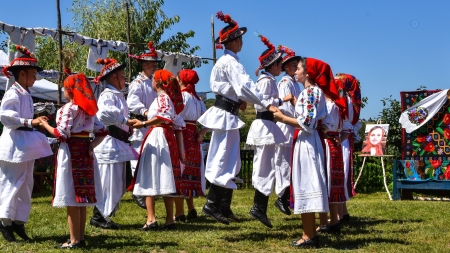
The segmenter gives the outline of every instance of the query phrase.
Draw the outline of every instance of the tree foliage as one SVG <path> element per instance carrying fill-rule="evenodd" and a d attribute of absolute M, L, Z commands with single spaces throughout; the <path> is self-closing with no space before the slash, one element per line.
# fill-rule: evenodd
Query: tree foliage
<path fill-rule="evenodd" d="M 127 14 L 125 3 L 129 2 L 130 24 L 130 43 L 141 43 L 141 45 L 131 47 L 131 53 L 136 54 L 140 54 L 147 49 L 146 45 L 148 41 L 153 41 L 157 49 L 170 52 L 176 52 L 188 54 L 193 54 L 200 49 L 197 45 L 192 47 L 187 43 L 188 39 L 194 37 L 195 33 L 192 29 L 186 32 L 177 32 L 173 34 L 168 34 L 168 30 L 182 19 L 178 16 L 168 17 L 163 11 L 164 0 L 74 0 L 72 7 L 68 9 L 73 13 L 73 27 L 65 27 L 64 30 L 69 31 L 75 31 L 79 34 L 93 38 L 100 38 L 106 40 L 122 41 L 127 42 Z M 58 69 L 58 47 L 57 42 L 48 37 L 37 37 L 37 55 L 41 65 L 46 69 Z M 63 43 L 64 50 L 76 52 L 70 66 L 75 71 L 81 71 L 92 77 L 98 74 L 86 69 L 86 61 L 88 53 L 88 47 L 69 42 L 66 35 L 64 36 Z M 113 57 L 124 64 L 127 60 L 127 55 L 119 52 L 109 51 L 107 57 Z M 141 70 L 137 64 L 133 64 L 131 71 L 133 77 Z"/>

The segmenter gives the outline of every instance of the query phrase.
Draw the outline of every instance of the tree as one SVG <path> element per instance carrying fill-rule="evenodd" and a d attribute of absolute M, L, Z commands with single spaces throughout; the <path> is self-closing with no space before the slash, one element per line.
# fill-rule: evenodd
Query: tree
<path fill-rule="evenodd" d="M 130 43 L 142 43 L 142 46 L 132 46 L 132 53 L 137 54 L 141 54 L 146 48 L 147 41 L 153 41 L 158 49 L 165 51 L 191 54 L 200 49 L 197 45 L 192 47 L 185 41 L 195 35 L 195 31 L 180 32 L 167 36 L 166 32 L 175 24 L 180 22 L 180 17 L 176 15 L 172 17 L 168 17 L 162 10 L 164 4 L 164 0 L 154 0 L 152 1 L 144 0 L 75 0 L 72 5 L 69 11 L 73 12 L 73 17 L 74 27 L 67 26 L 63 30 L 74 31 L 85 36 L 107 40 L 122 41 L 127 41 L 127 35 L 126 31 L 127 23 L 127 15 L 124 3 L 129 2 L 130 24 Z M 45 69 L 58 69 L 58 51 L 57 42 L 48 37 L 37 37 L 37 48 L 36 53 L 42 67 Z M 65 50 L 76 52 L 70 67 L 75 71 L 81 71 L 92 77 L 98 74 L 86 69 L 86 61 L 88 53 L 88 47 L 69 42 L 65 35 L 63 41 Z M 118 52 L 108 51 L 108 57 L 113 57 L 123 63 L 127 61 L 127 55 Z M 131 71 L 133 76 L 137 74 L 140 70 L 137 64 L 133 64 Z"/>

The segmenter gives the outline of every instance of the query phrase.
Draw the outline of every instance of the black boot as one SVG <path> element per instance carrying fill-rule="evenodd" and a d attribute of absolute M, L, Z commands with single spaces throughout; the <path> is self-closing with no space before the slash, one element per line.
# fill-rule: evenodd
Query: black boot
<path fill-rule="evenodd" d="M 90 220 L 90 225 L 97 227 L 103 228 L 106 224 L 107 221 L 104 218 L 101 213 L 96 206 L 94 206 L 93 213 L 93 215 L 91 219 Z"/>
<path fill-rule="evenodd" d="M 222 201 L 223 194 L 226 188 L 221 187 L 213 184 L 211 184 L 209 192 L 208 191 L 207 201 L 202 210 L 202 212 L 206 215 L 210 216 L 216 220 L 217 221 L 227 225 L 229 224 L 229 222 L 227 218 L 223 216 L 220 210 L 220 206 Z"/>
<path fill-rule="evenodd" d="M 287 187 L 285 190 L 284 194 L 275 201 L 275 205 L 282 213 L 287 215 L 291 215 L 291 212 L 289 204 L 290 198 L 290 187 Z"/>
<path fill-rule="evenodd" d="M 138 206 L 144 209 L 146 209 L 146 198 L 147 197 L 143 196 L 132 195 L 133 200 L 137 203 Z"/>
<path fill-rule="evenodd" d="M 13 221 L 12 225 L 14 232 L 20 237 L 24 240 L 27 241 L 31 240 L 31 238 L 26 235 L 24 224 L 17 224 L 14 222 Z"/>
<path fill-rule="evenodd" d="M 255 190 L 254 203 L 254 204 L 250 211 L 250 215 L 254 218 L 257 219 L 266 226 L 270 228 L 272 228 L 273 227 L 270 221 L 267 216 L 267 208 L 268 204 L 269 196 L 266 196 L 257 190 Z"/>
<path fill-rule="evenodd" d="M 16 241 L 14 234 L 13 226 L 11 225 L 7 226 L 3 226 L 2 222 L 0 220 L 0 230 L 3 236 L 8 242 L 12 242 Z"/>
<path fill-rule="evenodd" d="M 222 201 L 221 200 L 220 210 L 221 212 L 228 220 L 236 222 L 240 222 L 240 220 L 235 216 L 230 207 L 231 205 L 232 197 L 233 193 L 233 189 L 226 189 L 223 194 Z"/>

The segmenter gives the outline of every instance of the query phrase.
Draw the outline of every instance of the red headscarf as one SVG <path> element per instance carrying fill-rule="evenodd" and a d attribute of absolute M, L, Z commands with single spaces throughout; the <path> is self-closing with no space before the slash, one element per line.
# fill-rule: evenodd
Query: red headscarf
<path fill-rule="evenodd" d="M 198 83 L 199 79 L 198 75 L 196 71 L 191 69 L 184 69 L 179 72 L 179 77 L 182 83 L 186 86 L 182 91 L 185 91 L 189 93 L 199 100 L 201 100 L 198 96 L 195 89 L 195 84 Z"/>
<path fill-rule="evenodd" d="M 184 106 L 180 87 L 178 82 L 171 72 L 166 70 L 158 70 L 154 73 L 153 77 L 155 80 L 168 95 L 172 101 L 174 105 L 176 113 L 179 114 L 184 108 Z"/>
<path fill-rule="evenodd" d="M 312 58 L 306 58 L 306 71 L 308 75 L 322 90 L 326 94 L 334 100 L 340 111 L 341 116 L 344 118 L 348 118 L 347 104 L 346 99 L 342 96 L 344 95 L 339 93 L 338 88 L 334 80 L 334 77 L 330 66 L 326 63 L 320 60 Z"/>
<path fill-rule="evenodd" d="M 362 107 L 361 96 L 360 83 L 358 79 L 356 79 L 353 75 L 341 73 L 337 73 L 335 77 L 335 80 L 339 88 L 339 90 L 343 90 L 344 94 L 348 94 L 348 95 L 351 99 L 353 107 L 353 112 L 354 110 L 353 116 L 352 123 L 353 125 L 357 123 L 359 119 L 360 115 L 361 105 Z"/>
<path fill-rule="evenodd" d="M 77 105 L 83 109 L 89 116 L 94 116 L 98 110 L 97 103 L 92 89 L 90 84 L 86 77 L 83 73 L 79 73 L 70 75 L 65 79 L 64 83 L 64 87 L 66 91 L 74 95 L 73 103 Z"/>

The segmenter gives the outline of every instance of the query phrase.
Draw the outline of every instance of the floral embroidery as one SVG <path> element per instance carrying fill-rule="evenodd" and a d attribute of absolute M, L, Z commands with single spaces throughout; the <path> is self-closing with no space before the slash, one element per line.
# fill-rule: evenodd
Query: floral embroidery
<path fill-rule="evenodd" d="M 411 123 L 413 123 L 417 125 L 419 125 L 426 119 L 428 115 L 428 111 L 426 108 L 422 107 L 416 107 L 418 108 L 414 108 L 409 112 L 408 117 Z"/>

